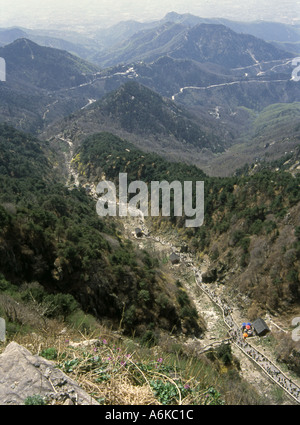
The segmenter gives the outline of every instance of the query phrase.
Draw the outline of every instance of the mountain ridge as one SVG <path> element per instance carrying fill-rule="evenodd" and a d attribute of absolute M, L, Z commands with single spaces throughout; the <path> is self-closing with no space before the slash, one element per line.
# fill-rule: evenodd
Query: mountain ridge
<path fill-rule="evenodd" d="M 67 88 L 87 82 L 86 74 L 95 72 L 99 69 L 95 65 L 89 64 L 83 60 L 70 54 L 66 51 L 41 46 L 25 38 L 21 38 L 0 49 L 0 55 L 5 59 L 7 66 L 7 79 L 9 84 L 10 79 L 21 80 L 23 84 L 33 85 L 38 88 L 53 91 L 63 88 Z M 26 73 L 21 69 L 26 66 Z"/>
<path fill-rule="evenodd" d="M 8 65 L 8 81 L 0 86 L 1 98 L 0 113 L 1 117 L 21 129 L 34 132 L 44 131 L 56 120 L 52 135 L 49 127 L 47 135 L 55 136 L 65 130 L 65 123 L 59 128 L 57 120 L 75 113 L 78 120 L 82 111 L 87 110 L 90 114 L 88 123 L 83 123 L 89 134 L 93 124 L 98 131 L 105 130 L 134 141 L 141 148 L 160 150 L 167 156 L 169 151 L 174 159 L 181 157 L 186 161 L 205 167 L 206 172 L 212 173 L 216 163 L 214 154 L 242 142 L 247 152 L 247 143 L 251 142 L 248 130 L 254 124 L 253 116 L 272 104 L 283 102 L 291 104 L 297 100 L 299 90 L 296 82 L 291 81 L 291 59 L 258 62 L 253 65 L 232 70 L 216 63 L 201 63 L 185 59 L 176 59 L 166 56 L 162 57 L 151 63 L 140 63 L 106 69 L 102 70 L 63 51 L 39 46 L 35 43 L 22 39 L 2 48 L 7 53 Z M 148 143 L 142 140 L 137 127 L 130 129 L 120 123 L 120 107 L 118 111 L 119 117 L 114 113 L 105 116 L 100 114 L 102 124 L 97 123 L 97 117 L 92 118 L 92 110 L 89 106 L 130 81 L 134 81 L 174 101 L 179 109 L 183 108 L 191 113 L 201 125 L 201 130 L 204 136 L 199 150 L 196 141 L 203 137 L 195 134 L 195 141 L 191 141 L 186 125 L 172 133 L 164 132 L 152 134 L 148 126 L 147 137 Z M 147 106 L 152 105 L 147 100 L 147 92 L 150 98 L 154 96 L 150 91 L 146 91 L 142 102 L 136 109 L 136 114 L 143 112 L 145 124 L 149 124 L 146 115 Z M 214 27 L 225 31 L 231 37 L 233 32 L 223 26 L 211 27 L 205 23 L 201 31 L 214 32 Z M 160 116 L 150 113 L 152 126 L 159 125 Z M 228 53 L 232 48 L 227 40 L 221 48 L 231 58 Z M 195 26 L 188 30 L 198 34 L 199 26 Z M 253 63 L 252 55 L 246 52 L 247 59 Z M 126 114 L 126 105 L 123 103 L 123 121 Z M 291 129 L 288 129 L 286 141 L 290 135 L 294 138 Z M 271 58 L 275 47 L 269 45 Z M 243 39 L 243 35 L 233 35 L 239 40 Z M 277 143 L 283 153 L 285 148 Z M 64 67 L 64 73 L 60 73 L 60 67 Z M 42 63 L 46 55 L 48 62 Z M 174 123 L 174 111 L 171 115 Z M 191 127 L 195 128 L 195 119 Z M 238 167 L 244 165 L 239 161 Z"/>
<path fill-rule="evenodd" d="M 296 54 L 300 54 L 299 48 L 297 47 L 300 41 L 300 28 L 296 25 L 290 25 L 277 22 L 264 22 L 259 21 L 247 22 L 233 21 L 221 18 L 202 18 L 198 16 L 187 13 L 180 14 L 175 12 L 169 12 L 161 19 L 148 22 L 140 22 L 132 20 L 126 21 L 122 21 L 107 28 L 102 28 L 89 32 L 85 35 L 69 31 L 31 30 L 22 27 L 4 28 L 0 29 L 0 44 L 4 45 L 13 41 L 21 35 L 43 45 L 51 47 L 62 48 L 87 60 L 91 59 L 97 50 L 105 51 L 107 48 L 111 48 L 140 31 L 156 27 L 168 22 L 181 24 L 187 27 L 191 27 L 201 23 L 214 24 L 221 24 L 226 26 L 239 33 L 250 34 L 264 40 L 272 43 L 289 51 L 289 46 L 294 47 Z M 293 46 L 288 43 L 297 43 Z"/>
<path fill-rule="evenodd" d="M 174 160 L 179 159 L 189 162 L 195 158 L 201 156 L 201 151 L 206 150 L 212 152 L 223 152 L 224 144 L 210 128 L 205 121 L 201 121 L 183 107 L 179 106 L 146 87 L 134 81 L 130 81 L 86 108 L 49 126 L 39 137 L 58 141 L 62 137 L 71 139 L 77 148 L 87 136 L 97 132 L 109 132 L 128 140 L 146 152 L 154 151 Z"/>
<path fill-rule="evenodd" d="M 216 24 L 199 24 L 190 28 L 178 23 L 172 23 L 168 22 L 153 29 L 144 30 L 134 34 L 129 40 L 122 43 L 119 48 L 111 49 L 106 56 L 101 53 L 93 59 L 102 66 L 112 66 L 121 63 L 130 63 L 140 61 L 150 62 L 164 55 L 168 55 L 178 59 L 191 59 L 200 62 L 211 62 L 221 64 L 226 67 L 237 67 L 253 65 L 255 61 L 254 57 L 258 56 L 258 60 L 265 59 L 283 59 L 295 56 L 285 51 L 281 51 L 271 44 L 266 42 L 251 35 L 239 34 L 224 25 Z M 250 54 L 246 52 L 252 47 Z M 210 44 L 209 49 L 207 44 L 208 40 Z M 220 46 L 226 46 L 228 50 L 222 47 Z"/>
<path fill-rule="evenodd" d="M 3 121 L 8 122 L 22 130 L 29 131 L 36 134 L 48 121 L 68 114 L 88 103 L 89 93 L 82 93 L 81 87 L 92 83 L 99 68 L 65 51 L 41 46 L 27 39 L 19 39 L 0 49 L 0 56 L 6 60 L 6 82 L 0 82 L 0 92 L 1 96 L 0 115 Z"/>

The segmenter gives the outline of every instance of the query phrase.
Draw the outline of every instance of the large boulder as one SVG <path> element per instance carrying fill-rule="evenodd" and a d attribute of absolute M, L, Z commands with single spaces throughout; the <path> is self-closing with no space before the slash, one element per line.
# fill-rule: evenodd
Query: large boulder
<path fill-rule="evenodd" d="M 89 395 L 73 380 L 56 367 L 55 363 L 37 355 L 33 355 L 25 348 L 15 342 L 11 342 L 0 356 L 0 405 L 23 405 L 27 398 L 38 395 L 46 399 L 48 403 L 53 404 L 95 405 L 99 404 Z"/>

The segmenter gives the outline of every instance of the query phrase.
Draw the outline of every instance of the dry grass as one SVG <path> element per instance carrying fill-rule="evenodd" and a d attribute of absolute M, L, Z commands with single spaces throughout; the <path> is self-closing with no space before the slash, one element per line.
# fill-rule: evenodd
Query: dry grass
<path fill-rule="evenodd" d="M 159 403 L 153 394 L 148 380 L 140 369 L 130 357 L 134 357 L 134 353 L 130 354 L 118 335 L 100 326 L 98 330 L 88 336 L 78 331 L 63 327 L 61 323 L 52 320 L 48 325 L 47 329 L 40 333 L 20 334 L 14 335 L 13 340 L 26 348 L 34 354 L 46 356 L 47 350 L 55 350 L 56 355 L 54 360 L 60 368 L 79 384 L 85 391 L 104 404 L 109 405 L 155 405 Z M 10 340 L 0 346 L 1 353 Z"/>
<path fill-rule="evenodd" d="M 218 369 L 218 365 L 214 364 L 204 356 L 199 356 L 187 351 L 187 347 L 173 338 L 152 348 L 141 346 L 133 339 L 128 338 L 100 324 L 91 332 L 84 334 L 80 331 L 56 320 L 50 320 L 40 329 L 35 332 L 19 333 L 10 336 L 5 345 L 0 345 L 0 353 L 4 350 L 5 346 L 12 340 L 27 348 L 33 355 L 41 355 L 55 362 L 59 368 L 78 383 L 84 390 L 101 404 L 106 405 L 159 405 L 163 404 L 186 405 L 219 404 L 243 404 L 249 399 L 250 404 L 256 404 L 255 393 L 253 389 L 243 386 L 239 379 L 234 380 Z M 241 393 L 243 388 L 244 399 L 240 403 Z M 247 394 L 251 394 L 250 400 Z"/>
<path fill-rule="evenodd" d="M 127 374 L 115 374 L 110 380 L 108 384 L 104 383 L 96 385 L 93 379 L 95 377 L 87 375 L 79 383 L 87 393 L 92 393 L 95 399 L 105 399 L 105 404 L 112 405 L 155 405 L 159 404 L 148 385 L 138 386 L 134 386 L 130 381 Z"/>
<path fill-rule="evenodd" d="M 172 399 L 172 404 L 201 404 L 193 394 L 182 394 L 182 382 L 189 383 L 191 387 L 198 384 L 192 376 L 188 381 L 180 371 L 172 372 L 165 368 L 165 364 L 171 364 L 171 356 L 161 351 L 160 355 L 164 356 L 164 360 L 161 358 L 157 359 L 157 349 L 147 349 L 136 344 L 131 340 L 127 340 L 120 335 L 101 326 L 91 334 L 85 335 L 76 330 L 63 327 L 61 323 L 51 320 L 45 330 L 38 333 L 18 334 L 14 335 L 13 340 L 26 348 L 34 354 L 43 356 L 56 362 L 58 366 L 81 386 L 85 391 L 102 404 L 109 405 L 158 405 L 162 404 L 153 390 L 152 384 L 156 379 L 165 384 L 171 384 L 176 396 Z M 4 350 L 5 346 L 1 345 L 0 352 Z M 11 341 L 7 340 L 6 345 Z"/>

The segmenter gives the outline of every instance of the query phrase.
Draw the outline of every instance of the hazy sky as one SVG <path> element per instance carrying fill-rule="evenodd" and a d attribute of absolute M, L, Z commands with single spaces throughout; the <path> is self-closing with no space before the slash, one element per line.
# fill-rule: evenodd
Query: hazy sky
<path fill-rule="evenodd" d="M 160 19 L 168 12 L 173 11 L 180 13 L 188 12 L 203 17 L 222 17 L 237 20 L 256 20 L 260 19 L 293 23 L 300 23 L 300 0 L 0 0 L 0 27 L 21 26 L 28 28 L 60 28 L 64 26 L 68 28 L 83 29 L 88 26 L 94 26 L 106 27 L 123 20 L 132 19 L 142 21 Z"/>

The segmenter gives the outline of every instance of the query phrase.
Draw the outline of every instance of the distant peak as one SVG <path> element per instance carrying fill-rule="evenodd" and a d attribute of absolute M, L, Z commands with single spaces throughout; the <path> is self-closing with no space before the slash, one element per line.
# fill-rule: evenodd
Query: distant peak
<path fill-rule="evenodd" d="M 168 21 L 170 21 L 176 23 L 184 21 L 186 19 L 192 18 L 199 19 L 201 19 L 189 13 L 180 14 L 176 12 L 172 11 L 172 12 L 167 13 L 163 19 L 163 20 Z"/>
<path fill-rule="evenodd" d="M 24 37 L 21 37 L 17 39 L 10 44 L 10 46 L 22 45 L 26 45 L 35 46 L 38 45 L 32 41 L 31 40 Z"/>
<path fill-rule="evenodd" d="M 178 14 L 179 13 L 173 11 L 171 12 L 170 12 L 165 15 L 165 19 L 169 19 L 172 20 L 177 19 L 182 17 L 182 15 Z"/>

